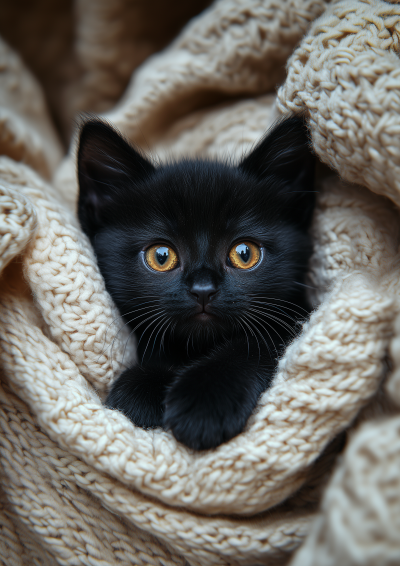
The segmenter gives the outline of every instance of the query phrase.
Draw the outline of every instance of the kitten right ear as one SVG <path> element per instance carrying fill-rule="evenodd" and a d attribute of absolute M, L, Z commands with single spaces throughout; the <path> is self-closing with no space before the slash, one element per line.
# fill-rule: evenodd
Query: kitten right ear
<path fill-rule="evenodd" d="M 81 130 L 78 153 L 78 178 L 79 186 L 78 217 L 84 231 L 91 237 L 105 224 L 110 216 L 113 203 L 119 202 L 125 192 L 151 175 L 155 171 L 155 167 L 141 155 L 115 130 L 107 123 L 97 119 L 91 119 L 84 124 Z"/>
<path fill-rule="evenodd" d="M 282 119 L 275 123 L 255 148 L 240 162 L 239 169 L 261 181 L 278 181 L 278 185 L 274 185 L 274 190 L 284 203 L 285 212 L 293 221 L 307 228 L 311 220 L 315 199 L 314 183 L 315 157 L 313 153 L 309 134 L 306 123 L 302 117 L 293 117 Z"/>

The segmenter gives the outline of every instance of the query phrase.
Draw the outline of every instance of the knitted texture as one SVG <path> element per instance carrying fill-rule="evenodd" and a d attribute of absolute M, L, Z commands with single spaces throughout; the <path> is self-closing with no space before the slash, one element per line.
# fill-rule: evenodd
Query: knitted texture
<path fill-rule="evenodd" d="M 287 347 L 272 387 L 263 394 L 243 433 L 215 450 L 195 454 L 175 441 L 170 433 L 157 429 L 149 432 L 136 427 L 120 413 L 104 408 L 101 401 L 118 373 L 134 361 L 135 346 L 106 290 L 89 243 L 74 215 L 76 199 L 75 142 L 49 184 L 41 164 L 48 159 L 48 146 L 56 137 L 41 101 L 36 122 L 46 123 L 50 133 L 35 128 L 35 159 L 28 138 L 26 153 L 15 154 L 11 135 L 0 160 L 0 240 L 2 278 L 0 282 L 0 353 L 3 386 L 0 390 L 1 462 L 0 522 L 4 544 L 0 548 L 0 558 L 6 565 L 49 564 L 194 564 L 285 564 L 309 532 L 309 537 L 293 560 L 295 564 L 374 564 L 380 555 L 382 564 L 394 564 L 400 553 L 394 509 L 400 496 L 400 484 L 392 466 L 398 462 L 400 430 L 396 408 L 381 398 L 399 400 L 398 337 L 400 333 L 399 191 L 397 169 L 399 165 L 397 59 L 400 6 L 381 1 L 326 2 L 307 0 L 272 1 L 220 0 L 192 21 L 165 51 L 148 59 L 134 75 L 118 106 L 105 115 L 128 137 L 160 158 L 185 154 L 240 158 L 261 136 L 278 113 L 304 113 L 308 119 L 316 156 L 341 174 L 321 168 L 317 178 L 318 200 L 312 231 L 315 245 L 309 276 L 316 307 L 300 336 Z M 88 90 L 94 91 L 96 80 L 103 81 L 102 60 L 86 55 L 92 67 Z M 29 108 L 20 103 L 17 117 L 10 113 L 5 132 L 29 121 Z M 329 482 L 344 431 L 349 436 L 348 448 Z M 274 98 L 272 92 L 289 55 L 286 80 Z M 389 350 L 395 370 L 383 389 Z M 30 75 L 18 63 L 13 82 Z M 364 423 L 380 411 L 387 414 L 380 423 Z M 84 45 L 99 44 L 89 27 Z M 113 56 L 120 57 L 117 41 Z"/>
<path fill-rule="evenodd" d="M 0 271 L 2 272 L 8 263 L 25 248 L 32 237 L 34 233 L 37 223 L 35 210 L 29 201 L 19 192 L 5 186 L 1 188 L 0 201 Z"/>

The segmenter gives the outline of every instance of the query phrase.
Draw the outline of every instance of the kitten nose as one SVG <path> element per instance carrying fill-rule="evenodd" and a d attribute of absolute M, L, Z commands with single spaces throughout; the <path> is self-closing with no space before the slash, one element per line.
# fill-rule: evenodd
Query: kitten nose
<path fill-rule="evenodd" d="M 213 296 L 217 293 L 217 289 L 213 283 L 208 282 L 206 283 L 194 283 L 190 289 L 190 293 L 195 296 L 198 302 L 203 305 L 203 308 L 208 304 Z"/>

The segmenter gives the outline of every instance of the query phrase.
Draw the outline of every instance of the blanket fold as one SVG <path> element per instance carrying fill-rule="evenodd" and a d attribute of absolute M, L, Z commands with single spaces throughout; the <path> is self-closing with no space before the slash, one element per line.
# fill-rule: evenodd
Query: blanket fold
<path fill-rule="evenodd" d="M 161 159 L 184 154 L 241 158 L 279 114 L 302 113 L 308 118 L 313 146 L 319 160 L 334 169 L 318 168 L 318 201 L 312 230 L 315 247 L 310 267 L 309 281 L 315 309 L 300 336 L 287 347 L 271 388 L 263 394 L 243 433 L 213 451 L 194 453 L 178 443 L 167 431 L 138 429 L 120 413 L 105 408 L 101 403 L 114 379 L 135 359 L 135 346 L 106 290 L 92 250 L 75 217 L 77 189 L 75 165 L 76 138 L 61 164 L 61 148 L 39 86 L 13 51 L 3 44 L 1 55 L 6 63 L 1 126 L 0 189 L 0 357 L 1 363 L 0 414 L 0 522 L 4 544 L 0 551 L 3 564 L 194 564 L 285 564 L 309 533 L 292 564 L 375 564 L 376 556 L 382 556 L 382 564 L 395 564 L 400 552 L 393 509 L 400 494 L 400 482 L 393 470 L 398 459 L 399 349 L 400 292 L 399 219 L 399 62 L 400 6 L 377 0 L 259 2 L 251 0 L 220 0 L 190 22 L 164 51 L 151 57 L 136 71 L 120 103 L 104 115 L 131 140 Z M 13 83 L 27 84 L 14 99 L 10 94 Z M 86 101 L 96 98 L 94 72 Z M 348 444 L 342 460 L 334 465 L 347 437 Z M 282 68 L 289 56 L 286 81 Z M 271 91 L 284 79 L 276 97 Z M 384 471 L 379 457 L 389 464 Z"/>

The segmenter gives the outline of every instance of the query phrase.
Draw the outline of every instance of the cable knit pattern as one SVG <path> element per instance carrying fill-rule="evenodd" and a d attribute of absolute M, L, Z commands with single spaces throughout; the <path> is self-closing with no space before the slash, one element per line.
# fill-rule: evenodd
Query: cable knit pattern
<path fill-rule="evenodd" d="M 36 228 L 37 222 L 35 211 L 31 204 L 21 193 L 3 185 L 0 188 L 0 273 L 15 256 L 23 251 L 32 237 Z"/>
<path fill-rule="evenodd" d="M 43 180 L 42 160 L 47 156 L 45 131 L 36 129 L 40 159 L 33 161 L 29 152 L 17 157 L 10 151 L 0 158 L 0 240 L 2 277 L 0 281 L 0 349 L 1 369 L 0 408 L 0 523 L 4 543 L 0 557 L 6 565 L 54 564 L 223 565 L 286 564 L 306 537 L 292 564 L 377 564 L 393 564 L 399 555 L 398 524 L 394 510 L 400 496 L 400 483 L 397 479 L 400 428 L 394 402 L 399 403 L 400 238 L 398 169 L 397 57 L 400 10 L 396 4 L 356 0 L 349 2 L 220 0 L 194 19 L 165 51 L 148 59 L 134 75 L 120 104 L 106 115 L 135 143 L 146 141 L 155 159 L 187 154 L 238 158 L 256 142 L 277 114 L 293 112 L 307 115 L 316 155 L 340 174 L 321 168 L 317 176 L 318 200 L 312 229 L 315 246 L 309 276 L 316 308 L 300 336 L 286 349 L 272 387 L 263 394 L 243 433 L 215 450 L 195 454 L 181 445 L 167 431 L 138 429 L 120 413 L 105 408 L 101 401 L 118 373 L 135 358 L 134 344 L 104 286 L 91 246 L 79 227 L 74 213 L 76 194 L 75 144 L 50 183 Z M 305 33 L 287 64 L 287 78 L 275 98 L 271 92 L 282 75 L 282 66 Z M 103 68 L 89 53 L 92 89 Z M 344 455 L 331 475 L 345 432 L 349 441 Z M 379 423 L 367 423 L 379 409 L 386 415 Z M 98 36 L 84 38 L 80 48 L 98 42 Z M 22 104 L 17 120 L 29 121 Z M 388 375 L 389 352 L 395 369 Z"/>
<path fill-rule="evenodd" d="M 308 35 L 289 61 L 287 80 L 278 93 L 278 107 L 283 112 L 307 112 L 311 121 L 314 147 L 321 160 L 340 172 L 343 177 L 352 182 L 361 183 L 375 192 L 390 197 L 396 204 L 400 205 L 400 148 L 397 141 L 400 131 L 400 64 L 398 56 L 400 52 L 400 6 L 372 0 L 354 1 L 343 0 L 337 3 L 322 17 L 314 23 Z"/>

